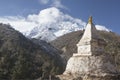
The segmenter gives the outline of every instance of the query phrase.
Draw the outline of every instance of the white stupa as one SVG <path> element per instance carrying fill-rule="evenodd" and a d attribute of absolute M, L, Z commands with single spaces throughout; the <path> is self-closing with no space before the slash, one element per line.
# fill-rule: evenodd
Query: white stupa
<path fill-rule="evenodd" d="M 73 54 L 73 56 L 86 56 L 99 55 L 104 52 L 104 48 L 106 44 L 104 40 L 100 38 L 100 36 L 97 31 L 94 24 L 92 22 L 92 17 L 90 17 L 88 21 L 88 23 L 86 27 L 85 31 L 81 39 L 78 43 L 77 45 L 78 49 L 78 53 Z"/>
<path fill-rule="evenodd" d="M 109 56 L 105 53 L 104 48 L 106 44 L 106 42 L 101 38 L 92 21 L 92 17 L 90 17 L 88 21 L 88 24 L 87 24 L 83 35 L 80 41 L 78 42 L 77 47 L 77 53 L 74 53 L 72 57 L 68 60 L 65 72 L 64 71 L 63 75 L 71 74 L 80 76 L 86 74 L 97 76 L 102 76 L 114 74 L 117 74 L 118 72 L 117 68 L 114 66 L 114 62 L 111 60 L 110 56 Z"/>

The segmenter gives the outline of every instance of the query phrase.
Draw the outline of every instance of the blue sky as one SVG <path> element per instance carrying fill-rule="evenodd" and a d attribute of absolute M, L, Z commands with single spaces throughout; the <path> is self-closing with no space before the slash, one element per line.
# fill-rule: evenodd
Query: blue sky
<path fill-rule="evenodd" d="M 97 24 L 103 25 L 112 30 L 112 31 L 117 33 L 120 34 L 120 26 L 119 28 L 120 22 L 120 0 L 1 0 L 0 5 L 0 17 L 7 16 L 21 16 L 25 17 L 30 14 L 36 14 L 40 12 L 38 11 L 44 10 L 42 9 L 48 8 L 52 6 L 58 7 L 63 12 L 72 16 L 73 17 L 77 18 L 82 19 L 82 20 L 87 22 L 89 16 L 92 15 L 94 20 L 94 23 Z M 57 6 L 55 2 L 55 1 L 58 1 Z"/>

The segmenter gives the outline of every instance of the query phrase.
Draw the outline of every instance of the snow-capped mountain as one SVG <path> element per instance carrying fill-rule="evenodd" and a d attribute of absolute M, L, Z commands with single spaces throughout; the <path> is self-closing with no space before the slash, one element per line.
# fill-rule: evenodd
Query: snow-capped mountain
<path fill-rule="evenodd" d="M 79 30 L 84 29 L 84 28 L 86 24 L 86 22 L 85 22 L 80 19 L 74 18 L 69 15 L 62 12 L 57 8 L 56 7 L 52 7 L 50 8 L 46 8 L 48 9 L 41 10 L 39 14 L 32 14 L 27 16 L 27 18 L 22 17 L 18 16 L 19 17 L 12 17 L 14 16 L 0 18 L 0 22 L 4 23 L 8 23 L 14 27 L 12 28 L 14 28 L 19 31 L 23 33 L 26 36 L 30 38 L 35 38 L 48 41 L 51 41 L 55 39 L 60 36 L 64 35 L 64 34 Z M 109 31 L 105 26 L 97 25 L 96 26 L 98 30 L 102 30 Z"/>
<path fill-rule="evenodd" d="M 38 23 L 38 25 L 32 29 L 29 33 L 30 34 L 25 35 L 31 38 L 35 38 L 44 40 L 49 41 L 51 41 L 55 39 L 60 36 L 64 35 L 64 34 L 79 30 L 83 29 L 86 24 L 86 23 L 79 19 L 74 18 L 68 15 L 63 13 L 58 9 L 54 7 L 46 9 L 45 9 L 40 12 L 39 15 L 30 16 L 28 17 L 30 21 L 31 20 L 32 20 L 36 18 L 36 20 L 37 18 L 36 23 Z M 104 30 L 108 31 L 109 30 L 104 27 L 105 26 L 95 25 L 98 27 L 96 28 L 100 30 Z"/>
<path fill-rule="evenodd" d="M 29 20 L 33 20 L 33 19 L 37 18 L 36 23 L 38 23 L 38 25 L 32 29 L 29 33 L 30 34 L 25 35 L 32 38 L 36 38 L 44 40 L 49 41 L 56 39 L 58 37 L 70 32 L 76 31 L 82 29 L 83 29 L 83 27 L 86 23 L 79 19 L 72 18 L 72 17 L 66 14 L 64 14 L 57 9 L 58 8 L 51 7 L 53 8 L 50 8 L 43 10 L 38 14 L 40 15 L 29 16 L 29 18 L 28 16 Z"/>

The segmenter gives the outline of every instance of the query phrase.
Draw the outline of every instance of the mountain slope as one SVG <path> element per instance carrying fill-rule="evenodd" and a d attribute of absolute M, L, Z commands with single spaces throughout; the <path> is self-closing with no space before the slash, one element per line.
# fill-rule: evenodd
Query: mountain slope
<path fill-rule="evenodd" d="M 77 48 L 76 45 L 79 41 L 83 34 L 83 31 L 81 30 L 79 31 L 78 31 L 66 34 L 60 37 L 59 37 L 56 39 L 50 42 L 51 46 L 52 45 L 63 52 L 61 55 L 65 58 L 66 62 L 72 55 L 72 54 L 77 52 Z"/>
<path fill-rule="evenodd" d="M 57 53 L 59 52 L 44 41 L 44 44 L 41 41 L 41 45 L 39 45 L 24 37 L 22 34 L 10 27 L 10 25 L 0 24 L 0 79 L 10 79 L 14 80 L 19 79 L 36 79 L 40 77 L 45 78 L 49 78 L 47 77 L 51 74 L 52 75 L 62 73 L 64 69 L 64 65 L 61 58 Z M 45 47 L 49 45 L 49 49 L 48 47 Z M 47 45 L 44 45 L 45 43 Z M 53 53 L 50 53 L 51 52 Z"/>
<path fill-rule="evenodd" d="M 51 46 L 52 45 L 63 52 L 62 53 L 61 56 L 65 59 L 66 63 L 67 61 L 72 55 L 72 54 L 77 52 L 77 48 L 76 44 L 78 43 L 82 36 L 84 31 L 78 31 L 70 33 L 69 33 L 57 38 L 57 39 L 51 42 Z M 101 34 L 99 35 L 104 38 L 107 43 L 106 48 L 105 46 L 106 54 L 110 54 L 114 59 L 115 63 L 116 61 L 116 65 L 120 70 L 120 61 L 119 63 L 120 57 L 120 35 L 118 35 L 112 32 L 102 31 L 97 31 Z"/>

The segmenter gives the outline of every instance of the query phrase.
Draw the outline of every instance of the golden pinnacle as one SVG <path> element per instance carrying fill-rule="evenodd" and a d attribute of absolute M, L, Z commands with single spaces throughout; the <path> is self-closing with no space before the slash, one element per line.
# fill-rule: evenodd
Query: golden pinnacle
<path fill-rule="evenodd" d="M 90 24 L 92 24 L 92 16 L 90 16 L 88 22 Z"/>

